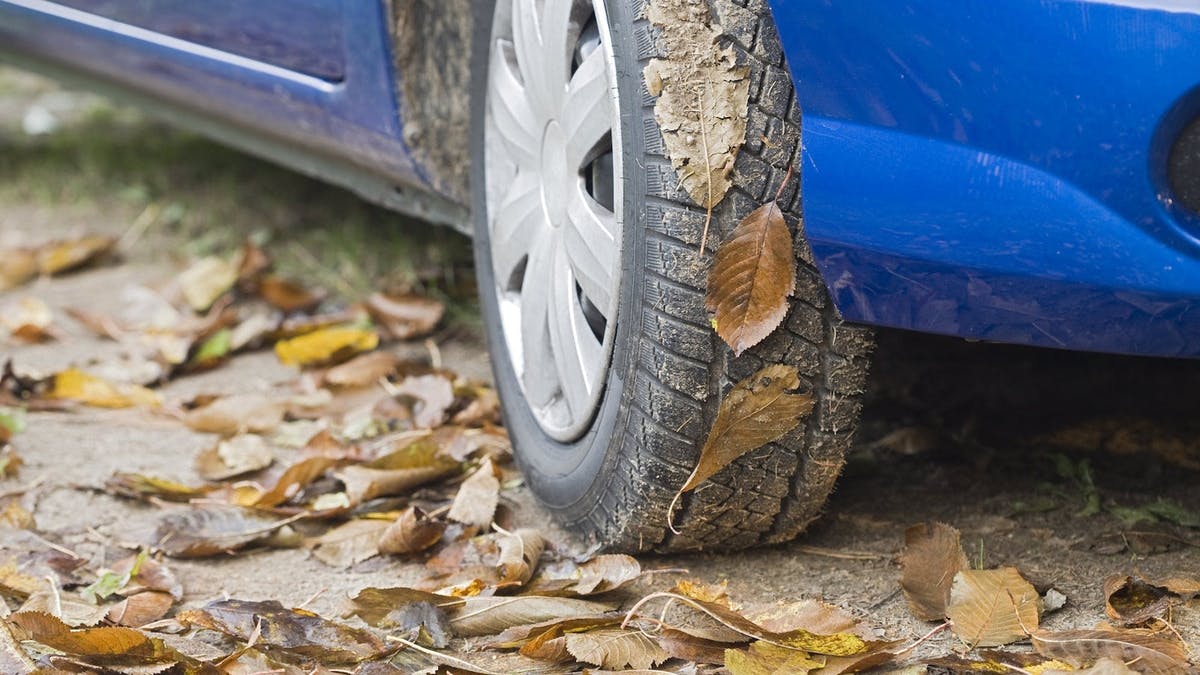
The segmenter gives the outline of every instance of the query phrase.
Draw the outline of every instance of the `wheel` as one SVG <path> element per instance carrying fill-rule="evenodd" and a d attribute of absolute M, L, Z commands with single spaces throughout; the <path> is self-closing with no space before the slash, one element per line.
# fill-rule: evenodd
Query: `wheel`
<path fill-rule="evenodd" d="M 655 28 L 644 19 L 643 0 L 501 0 L 476 34 L 473 115 L 475 247 L 484 320 L 503 412 L 526 482 L 545 506 L 569 529 L 614 551 L 733 549 L 791 539 L 817 516 L 835 482 L 857 418 L 871 343 L 867 330 L 843 324 L 830 303 L 799 229 L 799 197 L 795 182 L 785 186 L 780 201 L 797 242 L 798 283 L 785 324 L 762 343 L 736 359 L 715 334 L 704 309 L 705 265 L 698 252 L 706 214 L 678 187 L 641 73 L 658 48 Z M 712 210 L 713 243 L 773 194 L 799 156 L 799 114 L 768 9 L 760 8 L 748 34 L 732 41 L 752 73 L 747 140 L 736 159 L 733 190 Z M 817 400 L 813 415 L 785 438 L 747 454 L 681 500 L 673 520 L 681 535 L 668 529 L 667 507 L 693 468 L 724 391 L 767 363 L 793 363 Z"/>

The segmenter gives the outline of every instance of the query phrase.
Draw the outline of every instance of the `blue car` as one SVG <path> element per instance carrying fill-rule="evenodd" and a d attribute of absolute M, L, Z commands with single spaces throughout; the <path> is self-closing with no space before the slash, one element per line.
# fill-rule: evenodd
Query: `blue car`
<path fill-rule="evenodd" d="M 12 62 L 135 101 L 181 125 L 357 191 L 369 199 L 473 234 L 483 312 L 506 421 L 529 486 L 567 528 L 611 548 L 638 550 L 731 549 L 791 539 L 818 515 L 837 478 L 856 425 L 876 326 L 1054 348 L 1175 357 L 1200 356 L 1200 4 L 1179 0 L 207 0 L 0 0 L 0 54 Z M 798 276 L 785 319 L 765 340 L 737 356 L 714 334 L 704 298 L 713 249 L 745 216 L 775 198 L 794 237 Z M 693 468 L 725 392 L 769 363 L 793 365 L 816 405 L 794 431 L 743 456 L 672 504 Z"/>

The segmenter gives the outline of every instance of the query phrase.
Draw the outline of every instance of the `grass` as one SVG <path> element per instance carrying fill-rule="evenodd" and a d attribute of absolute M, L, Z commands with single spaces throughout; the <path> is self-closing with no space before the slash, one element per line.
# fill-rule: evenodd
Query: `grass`
<path fill-rule="evenodd" d="M 429 293 L 449 301 L 451 321 L 472 323 L 477 320 L 469 240 L 447 228 L 434 226 L 369 204 L 352 194 L 146 118 L 136 111 L 93 97 L 79 97 L 78 107 L 67 112 L 54 133 L 30 137 L 21 131 L 20 116 L 31 100 L 55 90 L 43 80 L 0 69 L 0 206 L 19 204 L 93 214 L 100 229 L 124 231 L 139 242 L 130 253 L 135 259 L 177 255 L 229 254 L 249 237 L 273 253 L 280 271 L 352 299 L 381 288 Z"/>

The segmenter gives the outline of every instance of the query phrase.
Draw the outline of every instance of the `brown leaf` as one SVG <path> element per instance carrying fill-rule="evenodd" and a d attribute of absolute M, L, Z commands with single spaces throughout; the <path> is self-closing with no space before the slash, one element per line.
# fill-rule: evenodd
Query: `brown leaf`
<path fill-rule="evenodd" d="M 444 305 L 438 301 L 417 296 L 392 296 L 376 293 L 367 298 L 365 305 L 371 317 L 391 339 L 406 340 L 430 334 L 444 315 Z"/>
<path fill-rule="evenodd" d="M 357 615 L 370 625 L 382 628 L 396 627 L 398 618 L 394 613 L 405 605 L 415 603 L 428 603 L 436 607 L 447 608 L 462 605 L 464 601 L 460 598 L 451 597 L 405 587 L 369 588 L 363 589 L 351 597 L 347 615 Z"/>
<path fill-rule="evenodd" d="M 500 484 L 496 476 L 494 467 L 490 459 L 485 459 L 476 471 L 463 482 L 453 501 L 447 516 L 450 520 L 483 528 L 491 524 L 499 501 Z"/>
<path fill-rule="evenodd" d="M 419 401 L 413 408 L 414 422 L 419 428 L 435 428 L 445 421 L 447 409 L 453 404 L 455 399 L 452 382 L 444 376 L 436 374 L 407 377 L 391 391 L 396 396 L 411 396 Z"/>
<path fill-rule="evenodd" d="M 201 451 L 196 460 L 196 471 L 202 478 L 212 481 L 224 480 L 265 468 L 273 462 L 273 454 L 271 448 L 261 436 L 252 434 L 242 434 L 221 442 L 215 446 Z"/>
<path fill-rule="evenodd" d="M 1025 638 L 1029 631 L 1037 628 L 1039 619 L 1039 596 L 1033 586 L 1023 578 L 1016 568 L 1009 567 L 993 570 L 961 570 L 953 578 L 946 614 L 952 623 L 951 630 L 971 648 L 1003 645 Z"/>
<path fill-rule="evenodd" d="M 1144 624 L 1165 614 L 1170 608 L 1173 598 L 1168 589 L 1127 575 L 1114 575 L 1106 579 L 1104 585 L 1106 612 L 1118 625 L 1127 627 Z"/>
<path fill-rule="evenodd" d="M 717 250 L 709 276 L 705 302 L 708 310 L 714 313 L 716 331 L 737 356 L 760 342 L 779 326 L 788 310 L 788 297 L 795 291 L 796 275 L 792 238 L 778 205 L 773 201 L 760 207 L 745 217 Z"/>
<path fill-rule="evenodd" d="M 138 499 L 154 498 L 174 502 L 186 502 L 209 493 L 209 487 L 194 487 L 161 478 L 136 473 L 116 472 L 105 483 L 105 490 L 112 494 Z"/>
<path fill-rule="evenodd" d="M 285 411 L 284 404 L 262 394 L 248 393 L 216 398 L 201 406 L 189 410 L 183 417 L 184 424 L 193 430 L 230 436 L 240 433 L 266 433 L 271 431 L 282 422 Z"/>
<path fill-rule="evenodd" d="M 624 615 L 618 611 L 590 616 L 582 616 L 565 619 L 552 619 L 532 624 L 517 625 L 507 629 L 495 636 L 493 641 L 484 645 L 484 649 L 517 649 L 548 632 L 554 632 L 556 636 L 571 632 L 580 632 L 597 628 L 617 626 L 622 622 Z"/>
<path fill-rule="evenodd" d="M 660 644 L 670 657 L 693 662 L 723 665 L 725 661 L 725 651 L 730 644 L 697 637 L 683 631 L 668 628 L 661 631 L 658 636 Z"/>
<path fill-rule="evenodd" d="M 1181 673 L 1187 669 L 1187 650 L 1181 642 L 1138 631 L 1119 631 L 1079 630 L 1054 632 L 1037 630 L 1031 633 L 1033 647 L 1039 654 L 1068 662 L 1079 668 L 1093 663 L 1102 658 L 1111 658 L 1125 663 L 1136 662 L 1137 671 L 1144 673 Z"/>
<path fill-rule="evenodd" d="M 238 270 L 230 262 L 210 256 L 197 261 L 177 276 L 177 281 L 181 291 L 188 304 L 195 312 L 202 313 L 209 309 L 218 299 L 233 287 L 238 278 Z"/>
<path fill-rule="evenodd" d="M 564 587 L 561 592 L 568 592 L 573 595 L 586 596 L 604 593 L 619 588 L 641 576 L 642 571 L 639 562 L 631 556 L 623 554 L 601 554 L 571 568 L 569 577 L 574 583 Z M 550 583 L 563 580 L 557 575 L 541 576 L 532 584 L 529 592 L 533 592 L 539 582 Z"/>
<path fill-rule="evenodd" d="M 728 579 L 716 584 L 707 583 L 693 579 L 681 579 L 672 587 L 672 592 L 694 599 L 723 606 L 727 608 L 733 608 L 728 593 Z"/>
<path fill-rule="evenodd" d="M 310 311 L 316 308 L 325 297 L 325 292 L 311 290 L 296 281 L 273 275 L 269 275 L 261 279 L 258 290 L 260 295 L 266 302 L 285 313 Z"/>
<path fill-rule="evenodd" d="M 612 604 L 580 599 L 534 596 L 500 597 L 496 596 L 482 597 L 467 597 L 462 605 L 454 609 L 451 618 L 451 625 L 458 636 L 467 637 L 494 635 L 514 626 L 537 623 L 553 619 L 590 616 L 601 614 L 614 608 Z"/>
<path fill-rule="evenodd" d="M 310 542 L 314 557 L 331 566 L 338 567 L 348 567 L 378 555 L 381 537 L 390 524 L 388 521 L 375 519 L 355 519 L 334 528 Z"/>
<path fill-rule="evenodd" d="M 105 619 L 109 609 L 79 600 L 75 600 L 58 588 L 47 585 L 32 595 L 20 606 L 18 613 L 41 613 L 48 614 L 62 620 L 66 624 L 72 627 L 88 627 L 96 625 Z"/>
<path fill-rule="evenodd" d="M 811 675 L 840 675 L 844 673 L 853 673 L 871 671 L 894 660 L 908 651 L 901 647 L 899 642 L 890 642 L 881 644 L 861 654 L 849 656 L 828 656 L 824 658 L 825 665 L 819 669 L 811 671 Z"/>
<path fill-rule="evenodd" d="M 780 438 L 797 426 L 812 411 L 813 401 L 811 394 L 789 394 L 785 392 L 800 386 L 797 368 L 772 363 L 734 386 L 721 403 L 715 420 L 703 447 L 696 467 L 680 491 L 685 492 L 692 490 L 742 455 Z"/>
<path fill-rule="evenodd" d="M 18 639 L 13 633 L 14 627 L 7 622 L 0 622 L 0 672 L 9 673 L 16 675 L 27 675 L 35 671 L 37 667 L 20 645 Z M 0 282 L 4 281 L 0 276 Z"/>
<path fill-rule="evenodd" d="M 217 631 L 241 641 L 250 641 L 252 634 L 257 636 L 256 644 L 270 647 L 327 663 L 347 663 L 363 661 L 383 654 L 387 649 L 380 640 L 368 631 L 333 622 L 303 610 L 286 608 L 277 601 L 247 601 L 232 599 L 211 602 L 199 609 L 180 612 L 176 618 L 183 624 Z"/>
<path fill-rule="evenodd" d="M 82 267 L 109 253 L 115 248 L 117 241 L 114 237 L 93 235 L 70 240 L 52 242 L 39 247 L 36 252 L 38 272 L 44 275 L 56 275 Z"/>
<path fill-rule="evenodd" d="M 84 658 L 92 663 L 113 665 L 118 664 L 132 665 L 158 663 L 170 663 L 175 661 L 145 635 L 134 629 L 122 627 L 105 627 L 74 630 L 60 620 L 48 614 L 36 612 L 18 612 L 4 620 L 13 628 L 13 633 L 21 639 L 31 640 L 68 654 Z"/>
<path fill-rule="evenodd" d="M 833 635 L 841 633 L 852 633 L 868 641 L 875 637 L 871 628 L 845 611 L 835 606 L 814 599 L 806 599 L 797 601 L 782 603 L 768 609 L 753 613 L 746 617 L 763 628 L 773 632 L 780 633 L 801 629 L 819 635 Z"/>
<path fill-rule="evenodd" d="M 956 574 L 970 566 L 961 545 L 959 531 L 943 523 L 921 523 L 908 528 L 905 533 L 905 547 L 900 557 L 902 574 L 900 585 L 910 609 L 917 618 L 927 621 L 937 621 L 945 618 L 952 583 Z"/>
<path fill-rule="evenodd" d="M 271 267 L 273 263 L 270 257 L 256 244 L 247 238 L 242 247 L 237 264 L 237 279 L 239 287 L 251 293 L 256 287 L 259 280 Z"/>
<path fill-rule="evenodd" d="M 197 507 L 169 513 L 161 518 L 155 533 L 155 545 L 168 555 L 179 557 L 201 557 L 230 552 L 267 537 L 294 519 L 275 519 L 265 514 L 238 507 L 210 506 L 202 508 Z"/>
<path fill-rule="evenodd" d="M 270 489 L 259 496 L 254 502 L 254 506 L 265 507 L 274 507 L 284 503 L 291 499 L 305 487 L 321 476 L 336 463 L 333 458 L 322 456 L 314 456 L 299 461 L 289 466 Z"/>
<path fill-rule="evenodd" d="M 183 598 L 183 587 L 172 572 L 162 562 L 148 557 L 142 552 L 124 558 L 113 563 L 111 571 L 118 576 L 129 575 L 129 581 L 116 592 L 128 596 L 148 591 L 162 592 L 167 594 L 177 601 Z"/>
<path fill-rule="evenodd" d="M 344 363 L 329 369 L 325 372 L 323 380 L 328 386 L 343 388 L 355 388 L 373 385 L 395 371 L 400 363 L 400 358 L 391 352 L 381 351 L 377 351 L 357 356 Z"/>
<path fill-rule="evenodd" d="M 174 603 L 174 599 L 167 593 L 152 591 L 147 591 L 132 595 L 115 605 L 108 611 L 107 620 L 117 625 L 129 627 L 139 627 L 162 618 L 169 612 Z"/>
<path fill-rule="evenodd" d="M 611 669 L 648 669 L 666 660 L 668 656 L 664 649 L 654 640 L 641 631 L 616 628 L 603 628 L 581 633 L 565 633 L 566 649 L 576 660 Z"/>
<path fill-rule="evenodd" d="M 822 666 L 824 662 L 814 660 L 807 652 L 780 646 L 760 641 L 752 642 L 746 649 L 725 649 L 725 666 L 732 675 L 784 675 L 792 673 L 806 673 Z"/>
<path fill-rule="evenodd" d="M 379 552 L 385 554 L 410 554 L 425 550 L 439 542 L 447 526 L 445 522 L 427 518 L 424 512 L 416 506 L 409 506 L 383 533 L 379 542 Z"/>
<path fill-rule="evenodd" d="M 0 250 L 0 292 L 8 291 L 21 285 L 34 278 L 38 273 L 37 253 L 34 249 L 22 248 Z"/>
<path fill-rule="evenodd" d="M 529 528 L 521 528 L 500 539 L 500 550 L 497 571 L 502 584 L 517 584 L 522 585 L 528 582 L 537 566 L 545 545 L 542 535 L 536 530 Z"/>

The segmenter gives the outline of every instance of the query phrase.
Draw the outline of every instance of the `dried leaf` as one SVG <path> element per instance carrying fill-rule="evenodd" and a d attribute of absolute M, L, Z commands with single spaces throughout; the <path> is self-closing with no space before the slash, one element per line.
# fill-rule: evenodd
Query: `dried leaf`
<path fill-rule="evenodd" d="M 143 474 L 120 472 L 116 472 L 105 483 L 105 490 L 113 494 L 138 499 L 154 498 L 174 502 L 187 502 L 208 493 L 209 487 L 194 487 L 173 481 Z"/>
<path fill-rule="evenodd" d="M 1032 644 L 1037 653 L 1073 664 L 1079 669 L 1102 658 L 1110 658 L 1126 663 L 1136 662 L 1137 671 L 1144 673 L 1181 673 L 1187 669 L 1187 649 L 1181 642 L 1142 632 L 1128 631 L 1075 630 L 1055 632 L 1036 630 L 1031 633 Z"/>
<path fill-rule="evenodd" d="M 496 476 L 494 467 L 490 459 L 485 459 L 476 471 L 462 483 L 447 515 L 450 520 L 483 528 L 491 523 L 498 505 L 500 484 Z"/>
<path fill-rule="evenodd" d="M 250 434 L 242 434 L 220 442 L 214 447 L 204 450 L 197 456 L 196 471 L 202 478 L 212 481 L 224 480 L 265 468 L 271 464 L 274 458 L 271 448 L 261 436 Z"/>
<path fill-rule="evenodd" d="M 728 579 L 716 584 L 705 583 L 694 579 L 681 579 L 672 587 L 672 592 L 680 594 L 693 599 L 715 604 L 732 609 L 732 605 L 728 593 Z"/>
<path fill-rule="evenodd" d="M 725 663 L 725 650 L 729 648 L 729 643 L 715 641 L 697 637 L 683 631 L 667 628 L 660 632 L 658 636 L 660 644 L 670 657 L 692 662 L 722 665 Z"/>
<path fill-rule="evenodd" d="M 116 573 L 129 576 L 128 582 L 117 592 L 127 596 L 148 591 L 165 592 L 177 601 L 183 599 L 183 587 L 165 564 L 147 556 L 144 552 L 121 559 L 113 564 L 112 571 Z"/>
<path fill-rule="evenodd" d="M 711 21 L 706 7 L 680 0 L 659 0 L 646 4 L 646 18 L 661 29 L 666 58 L 651 60 L 644 73 L 648 91 L 658 98 L 655 105 L 655 117 L 662 131 L 667 152 L 685 190 L 700 207 L 710 208 L 720 202 L 732 184 L 730 177 L 736 156 L 745 139 L 749 92 L 749 68 L 737 65 L 737 56 L 731 47 L 716 48 L 721 42 L 721 29 Z"/>
<path fill-rule="evenodd" d="M 82 267 L 109 253 L 115 248 L 117 241 L 114 237 L 93 235 L 70 240 L 57 241 L 46 244 L 38 248 L 36 253 L 38 272 L 44 275 L 56 275 Z"/>
<path fill-rule="evenodd" d="M 83 658 L 92 663 L 111 665 L 123 664 L 128 665 L 175 662 L 170 652 L 139 631 L 123 627 L 107 627 L 73 630 L 59 619 L 48 614 L 36 612 L 17 612 L 5 620 L 19 639 L 31 640 L 65 653 Z"/>
<path fill-rule="evenodd" d="M 331 566 L 338 567 L 348 567 L 378 555 L 381 537 L 391 524 L 386 520 L 368 519 L 356 519 L 343 524 L 327 532 L 311 542 L 314 557 Z"/>
<path fill-rule="evenodd" d="M 282 364 L 296 366 L 310 366 L 343 361 L 358 353 L 373 350 L 378 346 L 379 338 L 375 332 L 366 329 L 348 326 L 334 326 L 318 330 L 275 343 L 275 353 Z"/>
<path fill-rule="evenodd" d="M 38 273 L 38 267 L 37 254 L 35 250 L 26 248 L 16 248 L 12 249 L 0 250 L 0 292 L 8 291 L 21 285 L 34 278 Z"/>
<path fill-rule="evenodd" d="M 285 405 L 262 394 L 248 393 L 216 398 L 206 404 L 188 411 L 183 419 L 185 425 L 196 431 L 232 436 L 239 433 L 268 433 L 280 424 L 285 413 Z"/>
<path fill-rule="evenodd" d="M 415 296 L 391 296 L 376 292 L 367 298 L 365 305 L 371 317 L 391 339 L 404 340 L 420 337 L 430 334 L 444 315 L 444 304 L 436 300 Z"/>
<path fill-rule="evenodd" d="M 13 337 L 25 342 L 34 343 L 48 341 L 54 337 L 50 330 L 54 316 L 50 306 L 40 299 L 33 297 L 24 297 L 4 304 L 0 309 L 0 323 Z"/>
<path fill-rule="evenodd" d="M 603 628 L 581 633 L 566 633 L 565 638 L 566 650 L 579 661 L 611 669 L 648 669 L 666 660 L 668 656 L 664 649 L 654 640 L 641 631 L 616 628 Z"/>
<path fill-rule="evenodd" d="M 778 205 L 773 201 L 760 207 L 745 217 L 717 250 L 709 275 L 705 307 L 714 314 L 716 331 L 738 356 L 764 339 L 779 326 L 788 310 L 788 297 L 795 291 L 796 269 L 791 235 Z"/>
<path fill-rule="evenodd" d="M 130 384 L 114 384 L 88 374 L 80 370 L 72 368 L 56 374 L 50 395 L 54 398 L 72 400 L 92 406 L 110 408 L 122 408 L 138 406 L 156 407 L 162 404 L 157 393 L 144 387 Z"/>
<path fill-rule="evenodd" d="M 560 636 L 568 632 L 582 632 L 599 628 L 617 626 L 623 621 L 624 614 L 617 612 L 561 619 L 552 619 L 532 624 L 518 625 L 507 629 L 494 637 L 494 641 L 484 645 L 484 649 L 518 649 L 531 641 L 549 632 L 553 632 L 555 637 Z"/>
<path fill-rule="evenodd" d="M 765 367 L 735 385 L 721 403 L 715 420 L 703 447 L 696 467 L 680 491 L 685 492 L 692 490 L 742 455 L 780 438 L 797 426 L 812 411 L 813 401 L 811 394 L 786 394 L 800 385 L 797 368 L 774 364 Z"/>
<path fill-rule="evenodd" d="M 120 626 L 133 627 L 139 627 L 162 618 L 169 612 L 174 603 L 173 599 L 170 594 L 154 591 L 148 591 L 132 595 L 112 607 L 108 612 L 106 617 L 108 621 Z"/>
<path fill-rule="evenodd" d="M 35 671 L 37 667 L 21 647 L 17 638 L 13 633 L 13 627 L 6 622 L 0 622 L 0 672 L 9 673 L 15 675 L 26 675 Z M 0 276 L 0 282 L 4 281 Z"/>
<path fill-rule="evenodd" d="M 276 601 L 245 601 L 233 599 L 210 602 L 201 609 L 185 611 L 178 614 L 177 618 L 182 624 L 218 631 L 241 641 L 249 641 L 252 635 L 258 636 L 256 644 L 278 649 L 326 663 L 345 663 L 358 662 L 378 656 L 386 651 L 386 647 L 370 632 L 330 621 L 304 610 L 288 609 Z"/>
<path fill-rule="evenodd" d="M 406 378 L 391 390 L 396 397 L 409 396 L 417 399 L 418 403 L 413 409 L 414 423 L 421 428 L 433 428 L 439 426 L 445 421 L 447 409 L 453 404 L 455 399 L 452 382 L 444 376 L 433 374 Z"/>
<path fill-rule="evenodd" d="M 774 607 L 751 614 L 747 618 L 763 628 L 772 632 L 781 633 L 802 629 L 818 635 L 833 635 L 841 633 L 849 633 L 857 635 L 865 640 L 872 640 L 875 634 L 871 628 L 845 611 L 835 606 L 814 599 L 806 599 L 797 601 L 778 604 Z"/>
<path fill-rule="evenodd" d="M 910 609 L 917 618 L 927 621 L 936 621 L 945 618 L 952 583 L 958 571 L 970 568 L 961 544 L 959 531 L 943 523 L 921 523 L 908 528 L 905 533 L 905 547 L 900 557 L 902 573 L 900 584 Z"/>
<path fill-rule="evenodd" d="M 391 588 L 365 588 L 350 598 L 349 614 L 357 615 L 370 625 L 382 628 L 390 628 L 398 625 L 399 616 L 394 613 L 405 605 L 420 602 L 443 608 L 448 608 L 463 604 L 463 599 L 441 595 L 404 587 Z"/>
<path fill-rule="evenodd" d="M 301 312 L 310 311 L 316 308 L 325 297 L 325 293 L 319 290 L 311 290 L 296 281 L 272 275 L 260 279 L 258 290 L 259 294 L 266 302 L 285 313 Z"/>
<path fill-rule="evenodd" d="M 1026 638 L 1029 630 L 1037 629 L 1039 618 L 1039 597 L 1035 588 L 1024 579 L 1016 568 L 1009 567 L 993 570 L 961 570 L 953 578 L 946 614 L 952 623 L 951 630 L 971 648 L 1003 645 Z"/>
<path fill-rule="evenodd" d="M 756 640 L 746 649 L 725 649 L 725 666 L 732 675 L 786 675 L 794 673 L 805 673 L 823 666 L 823 661 L 815 661 L 807 652 L 779 646 Z"/>
<path fill-rule="evenodd" d="M 500 551 L 497 567 L 497 572 L 502 584 L 524 584 L 528 582 L 537 566 L 546 543 L 538 531 L 530 528 L 521 528 L 500 539 Z"/>
<path fill-rule="evenodd" d="M 372 385 L 396 371 L 400 363 L 400 358 L 391 352 L 381 351 L 376 351 L 360 355 L 325 372 L 323 382 L 331 387 L 354 388 Z"/>
<path fill-rule="evenodd" d="M 205 369 L 214 367 L 222 363 L 233 350 L 232 333 L 230 329 L 226 328 L 217 331 L 202 342 L 188 362 L 188 368 L 193 369 Z"/>
<path fill-rule="evenodd" d="M 379 552 L 386 554 L 409 554 L 425 550 L 439 542 L 447 526 L 444 522 L 427 518 L 424 512 L 416 506 L 409 506 L 383 533 L 379 542 Z"/>
<path fill-rule="evenodd" d="M 1134 626 L 1146 623 L 1166 614 L 1172 603 L 1172 595 L 1167 589 L 1127 575 L 1114 575 L 1104 580 L 1105 612 L 1120 626 Z"/>
<path fill-rule="evenodd" d="M 202 557 L 230 552 L 267 537 L 294 519 L 275 519 L 265 514 L 238 507 L 212 507 L 186 509 L 167 514 L 161 518 L 155 533 L 155 546 L 167 554 L 176 557 Z"/>
<path fill-rule="evenodd" d="M 198 260 L 178 276 L 177 281 L 185 300 L 195 312 L 203 312 L 209 309 L 215 301 L 231 289 L 238 279 L 238 270 L 230 263 L 219 258 L 210 256 Z"/>
<path fill-rule="evenodd" d="M 613 605 L 595 601 L 567 598 L 535 596 L 518 596 L 514 597 L 467 597 L 462 605 L 454 609 L 451 618 L 451 625 L 457 635 L 464 637 L 494 635 L 514 626 L 537 623 L 549 620 L 597 615 L 613 609 Z"/>
<path fill-rule="evenodd" d="M 323 456 L 317 456 L 302 460 L 288 467 L 275 483 L 273 487 L 253 500 L 253 505 L 260 507 L 274 507 L 284 503 L 291 499 L 305 487 L 320 477 L 331 467 L 335 464 L 335 459 Z"/>

